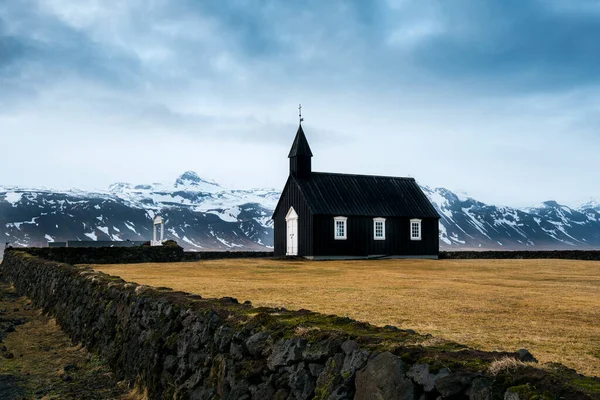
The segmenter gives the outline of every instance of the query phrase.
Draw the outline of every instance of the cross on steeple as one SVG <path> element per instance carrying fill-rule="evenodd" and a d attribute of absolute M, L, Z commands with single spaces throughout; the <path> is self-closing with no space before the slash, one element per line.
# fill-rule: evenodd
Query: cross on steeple
<path fill-rule="evenodd" d="M 302 107 L 300 103 L 299 106 L 299 119 L 300 125 L 302 121 L 303 123 L 304 118 L 303 120 L 301 112 Z"/>

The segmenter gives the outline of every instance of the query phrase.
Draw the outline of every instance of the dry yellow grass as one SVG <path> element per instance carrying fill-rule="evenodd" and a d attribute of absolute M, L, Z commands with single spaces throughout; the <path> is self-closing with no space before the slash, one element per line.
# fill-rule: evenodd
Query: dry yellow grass
<path fill-rule="evenodd" d="M 262 260 L 221 260 L 171 264 L 99 265 L 94 268 L 129 281 L 197 293 L 205 297 L 233 296 L 241 301 L 251 300 L 255 306 L 281 306 L 292 309 L 304 308 L 324 313 L 346 316 L 378 325 L 389 324 L 450 339 L 479 349 L 512 351 L 526 347 L 542 362 L 560 362 L 585 374 L 600 376 L 600 262 L 557 260 L 439 260 L 330 261 L 326 262 Z"/>

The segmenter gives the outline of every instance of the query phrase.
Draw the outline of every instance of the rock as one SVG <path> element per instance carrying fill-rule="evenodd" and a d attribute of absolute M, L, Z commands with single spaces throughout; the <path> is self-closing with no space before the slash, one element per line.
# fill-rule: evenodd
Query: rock
<path fill-rule="evenodd" d="M 526 349 L 521 349 L 516 352 L 519 360 L 523 362 L 527 362 L 538 363 L 538 360 Z"/>
<path fill-rule="evenodd" d="M 407 371 L 406 375 L 416 383 L 423 386 L 423 390 L 427 392 L 431 392 L 435 384 L 435 375 L 429 372 L 429 365 L 425 364 L 415 364 Z"/>
<path fill-rule="evenodd" d="M 188 357 L 189 363 L 191 365 L 196 365 L 203 361 L 205 358 L 203 354 L 202 353 L 192 352 L 191 352 Z"/>
<path fill-rule="evenodd" d="M 7 359 L 14 359 L 14 354 L 11 352 L 7 352 L 3 354 L 3 357 Z"/>
<path fill-rule="evenodd" d="M 323 362 L 330 357 L 339 351 L 339 343 L 328 339 L 315 343 L 308 343 L 306 348 L 303 353 L 303 359 L 306 361 L 311 362 L 311 361 L 315 362 L 319 361 Z"/>
<path fill-rule="evenodd" d="M 444 398 L 456 395 L 461 393 L 470 386 L 476 376 L 475 374 L 469 373 L 455 373 L 435 379 L 435 388 L 440 394 Z"/>
<path fill-rule="evenodd" d="M 276 389 L 277 388 L 280 387 L 287 387 L 290 375 L 289 372 L 285 372 L 278 375 L 276 375 L 276 379 L 274 380 Z"/>
<path fill-rule="evenodd" d="M 243 360 L 244 356 L 244 347 L 242 343 L 231 342 L 229 352 L 232 357 L 236 360 Z"/>
<path fill-rule="evenodd" d="M 10 325 L 8 326 L 4 329 L 6 333 L 7 332 L 9 333 L 11 332 L 15 332 L 15 328 L 14 325 Z"/>
<path fill-rule="evenodd" d="M 168 371 L 172 372 L 175 368 L 177 366 L 178 360 L 176 356 L 172 355 L 167 355 L 163 363 L 163 368 Z"/>
<path fill-rule="evenodd" d="M 352 378 L 358 369 L 362 368 L 366 363 L 369 356 L 369 352 L 365 350 L 354 350 L 353 352 L 345 357 L 341 372 L 341 375 L 343 379 L 347 380 Z"/>
<path fill-rule="evenodd" d="M 231 387 L 227 398 L 233 399 L 246 400 L 250 400 L 249 385 L 247 381 L 243 379 L 239 380 L 230 380 Z"/>
<path fill-rule="evenodd" d="M 2 352 L 6 352 L 7 351 L 7 347 L 6 346 L 2 346 L 1 350 Z"/>
<path fill-rule="evenodd" d="M 270 355 L 267 360 L 267 367 L 273 371 L 277 369 L 277 367 L 288 365 L 294 362 L 298 361 L 302 358 L 302 354 L 308 342 L 304 339 L 296 338 L 291 338 L 293 339 L 281 340 L 275 344 Z"/>
<path fill-rule="evenodd" d="M 192 400 L 207 400 L 212 399 L 217 397 L 217 396 L 214 390 L 210 388 L 199 387 L 194 390 L 191 394 L 189 399 Z"/>
<path fill-rule="evenodd" d="M 251 336 L 246 342 L 246 347 L 249 353 L 253 356 L 257 356 L 261 354 L 267 346 L 267 341 L 271 335 L 266 332 L 260 332 Z"/>
<path fill-rule="evenodd" d="M 319 375 L 317 380 L 315 392 L 318 398 L 323 399 L 331 398 L 332 394 L 339 391 L 339 386 L 344 384 L 340 374 L 344 359 L 345 358 L 343 353 L 338 353 L 328 359 L 322 371 Z"/>
<path fill-rule="evenodd" d="M 275 394 L 275 390 L 272 385 L 266 382 L 264 382 L 256 387 L 253 391 L 251 388 L 252 394 L 252 400 L 263 400 L 270 399 L 274 398 Z"/>
<path fill-rule="evenodd" d="M 298 365 L 295 371 L 291 373 L 288 380 L 290 389 L 295 398 L 299 400 L 307 400 L 313 398 L 314 396 L 315 385 L 311 377 L 304 367 L 304 363 L 302 362 L 298 364 Z"/>
<path fill-rule="evenodd" d="M 353 340 L 349 340 L 342 343 L 341 347 L 344 352 L 346 355 L 350 355 L 356 348 L 359 345 Z"/>
<path fill-rule="evenodd" d="M 324 366 L 320 364 L 310 363 L 308 366 L 310 372 L 312 376 L 317 377 L 320 375 L 324 368 Z"/>
<path fill-rule="evenodd" d="M 510 387 L 505 393 L 504 398 L 504 400 L 521 400 L 521 399 L 520 395 L 516 392 L 513 392 Z"/>
<path fill-rule="evenodd" d="M 68 364 L 64 366 L 63 367 L 64 372 L 68 372 L 73 371 L 77 369 L 77 366 L 74 364 Z"/>
<path fill-rule="evenodd" d="M 229 350 L 233 337 L 233 330 L 226 326 L 222 325 L 216 329 L 214 337 L 214 342 L 219 352 L 223 353 Z"/>
<path fill-rule="evenodd" d="M 239 304 L 239 302 L 236 298 L 230 297 L 224 297 L 220 299 L 220 302 L 224 304 Z"/>
<path fill-rule="evenodd" d="M 404 364 L 400 359 L 389 352 L 384 352 L 370 357 L 365 367 L 357 372 L 355 381 L 356 389 L 355 400 L 384 399 L 413 400 L 415 396 L 415 388 L 413 383 L 404 376 Z"/>
<path fill-rule="evenodd" d="M 483 378 L 476 378 L 472 383 L 466 394 L 470 400 L 493 400 L 492 391 L 492 382 L 487 379 Z"/>
<path fill-rule="evenodd" d="M 449 370 L 445 368 L 442 369 L 435 375 L 429 372 L 429 366 L 426 364 L 414 364 L 409 370 L 406 375 L 410 378 L 416 383 L 423 386 L 425 392 L 431 392 L 434 388 L 435 384 L 435 380 L 446 376 L 450 374 Z"/>
<path fill-rule="evenodd" d="M 275 400 L 284 400 L 288 398 L 288 391 L 282 388 L 283 389 L 280 389 L 276 392 L 274 397 L 272 398 Z"/>

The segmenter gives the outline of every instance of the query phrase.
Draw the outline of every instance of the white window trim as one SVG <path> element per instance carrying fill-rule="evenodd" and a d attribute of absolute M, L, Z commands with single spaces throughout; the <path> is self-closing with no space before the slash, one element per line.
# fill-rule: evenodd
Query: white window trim
<path fill-rule="evenodd" d="M 422 220 L 420 219 L 411 219 L 409 229 L 410 227 L 410 236 L 411 240 L 421 240 L 422 238 Z M 418 231 L 419 235 L 418 237 L 414 237 L 412 228 L 414 223 L 417 223 L 418 225 Z"/>
<path fill-rule="evenodd" d="M 373 218 L 373 236 L 374 240 L 385 240 L 386 238 L 386 222 L 385 224 L 386 219 L 384 218 Z M 376 233 L 377 231 L 376 227 L 378 222 L 381 222 L 383 226 L 382 225 L 383 232 L 383 236 L 378 237 Z"/>
<path fill-rule="evenodd" d="M 337 240 L 346 240 L 347 238 L 347 217 L 339 216 L 338 217 L 334 217 L 334 239 Z M 337 227 L 337 222 L 340 221 L 344 223 L 344 235 L 342 236 L 338 236 Z"/>

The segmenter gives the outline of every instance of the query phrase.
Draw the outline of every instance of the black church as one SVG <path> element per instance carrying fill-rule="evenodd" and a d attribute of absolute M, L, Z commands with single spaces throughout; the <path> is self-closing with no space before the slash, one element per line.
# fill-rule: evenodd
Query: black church
<path fill-rule="evenodd" d="M 438 258 L 439 249 L 439 215 L 413 178 L 311 172 L 312 153 L 301 124 L 300 124 L 289 155 L 290 163 L 290 174 L 273 215 L 275 235 L 274 240 L 274 251 L 276 256 L 301 256 L 312 259 L 357 258 L 376 257 Z"/>

